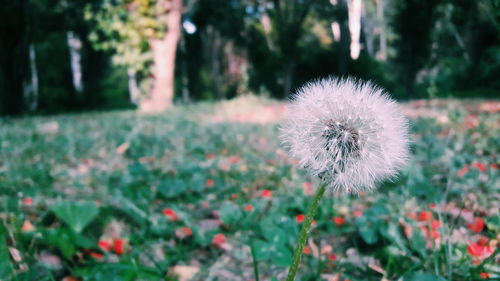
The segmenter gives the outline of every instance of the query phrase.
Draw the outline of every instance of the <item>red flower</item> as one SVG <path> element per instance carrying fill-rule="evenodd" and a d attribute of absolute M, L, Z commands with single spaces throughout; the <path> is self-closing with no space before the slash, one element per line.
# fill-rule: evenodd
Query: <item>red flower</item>
<path fill-rule="evenodd" d="M 430 209 L 434 209 L 436 206 L 436 204 L 435 203 L 431 203 L 428 205 Z"/>
<path fill-rule="evenodd" d="M 238 194 L 232 193 L 234 194 L 231 194 L 230 198 L 233 199 L 237 199 L 238 198 Z"/>
<path fill-rule="evenodd" d="M 431 233 L 431 237 L 435 240 L 439 239 L 440 237 L 440 235 L 439 231 L 431 230 L 430 235 Z"/>
<path fill-rule="evenodd" d="M 418 219 L 417 214 L 413 212 L 410 212 L 406 215 L 410 218 L 416 220 Z"/>
<path fill-rule="evenodd" d="M 250 212 L 254 209 L 252 205 L 248 204 L 244 206 L 244 210 L 248 212 Z"/>
<path fill-rule="evenodd" d="M 484 227 L 484 222 L 482 218 L 479 217 L 474 219 L 473 223 L 469 223 L 467 227 L 469 229 L 476 233 L 478 233 L 482 231 Z"/>
<path fill-rule="evenodd" d="M 95 252 L 90 252 L 89 255 L 94 258 L 98 260 L 99 260 L 103 259 L 103 255 L 99 253 Z"/>
<path fill-rule="evenodd" d="M 493 254 L 494 250 L 493 248 L 489 247 L 489 245 L 481 245 L 477 243 L 469 243 L 466 249 L 469 254 L 473 257 L 477 258 L 482 259 L 486 258 L 492 254 Z"/>
<path fill-rule="evenodd" d="M 486 245 L 488 242 L 488 238 L 486 237 L 481 237 L 478 241 L 477 243 L 482 246 Z"/>
<path fill-rule="evenodd" d="M 119 238 L 114 240 L 113 248 L 116 254 L 121 255 L 123 254 L 124 250 L 124 241 L 121 239 Z"/>
<path fill-rule="evenodd" d="M 483 163 L 475 162 L 471 164 L 471 166 L 477 169 L 482 172 L 486 172 L 487 168 L 486 167 Z"/>
<path fill-rule="evenodd" d="M 163 209 L 162 213 L 170 219 L 170 221 L 177 221 L 178 219 L 178 217 L 175 211 L 169 208 L 165 208 L 167 209 Z"/>
<path fill-rule="evenodd" d="M 341 217 L 335 217 L 331 220 L 337 225 L 343 225 L 345 223 L 345 219 Z"/>
<path fill-rule="evenodd" d="M 425 221 L 429 221 L 433 219 L 433 216 L 431 212 L 427 211 L 421 211 L 419 214 L 418 221 L 422 221 L 421 222 Z"/>
<path fill-rule="evenodd" d="M 442 223 L 438 220 L 432 220 L 430 224 L 431 228 L 431 229 L 435 230 L 439 228 L 440 228 L 441 224 Z"/>
<path fill-rule="evenodd" d="M 490 165 L 490 168 L 493 169 L 498 169 L 498 165 L 494 163 Z"/>
<path fill-rule="evenodd" d="M 469 168 L 466 166 L 462 168 L 463 169 L 458 170 L 457 175 L 459 177 L 463 177 L 468 171 L 469 173 Z"/>
<path fill-rule="evenodd" d="M 106 251 L 110 251 L 111 247 L 111 242 L 107 240 L 100 240 L 98 241 L 98 245 L 102 250 Z"/>
<path fill-rule="evenodd" d="M 237 163 L 240 160 L 238 156 L 230 156 L 229 158 L 229 162 L 233 164 Z"/>
<path fill-rule="evenodd" d="M 303 252 L 305 254 L 310 254 L 311 252 L 311 251 L 310 247 L 306 245 L 305 247 L 304 245 Z"/>
<path fill-rule="evenodd" d="M 438 240 L 440 238 L 440 234 L 439 231 L 436 230 L 431 228 L 429 229 L 428 227 L 424 226 L 422 226 L 421 229 L 423 231 L 424 235 L 427 240 L 427 247 L 431 247 L 430 241 L 431 243 L 431 238 L 437 242 L 439 242 L 435 240 Z"/>
<path fill-rule="evenodd" d="M 212 179 L 207 179 L 205 185 L 207 187 L 213 187 L 214 185 L 214 180 Z"/>
<path fill-rule="evenodd" d="M 260 194 L 261 197 L 264 198 L 271 198 L 272 196 L 272 191 L 267 189 L 263 190 L 262 190 Z"/>
<path fill-rule="evenodd" d="M 337 258 L 336 254 L 333 253 L 329 255 L 329 259 L 330 261 L 334 261 L 338 259 Z"/>
<path fill-rule="evenodd" d="M 226 238 L 224 234 L 220 233 L 218 234 L 217 234 L 213 237 L 212 244 L 215 246 L 220 247 L 226 242 Z"/>
<path fill-rule="evenodd" d="M 26 205 L 32 205 L 33 201 L 33 199 L 28 197 L 23 199 L 23 203 Z"/>
<path fill-rule="evenodd" d="M 306 218 L 304 214 L 300 214 L 298 215 L 297 215 L 295 219 L 297 223 L 303 223 L 305 221 L 305 217 Z"/>
<path fill-rule="evenodd" d="M 353 216 L 355 217 L 359 217 L 363 215 L 363 212 L 360 210 L 356 210 L 353 212 Z"/>
<path fill-rule="evenodd" d="M 215 154 L 206 154 L 205 157 L 206 160 L 209 160 L 215 158 Z"/>
<path fill-rule="evenodd" d="M 192 235 L 192 230 L 188 227 L 182 227 L 182 230 L 185 235 L 188 236 Z"/>
<path fill-rule="evenodd" d="M 481 272 L 480 275 L 481 278 L 484 279 L 489 279 L 490 276 L 489 273 L 485 272 Z"/>

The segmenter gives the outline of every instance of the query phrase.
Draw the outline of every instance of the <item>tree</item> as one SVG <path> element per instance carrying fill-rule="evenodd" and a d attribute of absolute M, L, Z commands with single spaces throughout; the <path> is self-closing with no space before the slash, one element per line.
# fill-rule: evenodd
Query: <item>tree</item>
<path fill-rule="evenodd" d="M 98 25 L 91 37 L 97 48 L 115 51 L 114 63 L 126 66 L 128 70 L 130 90 L 135 93 L 137 90 L 135 80 L 138 75 L 141 81 L 140 86 L 142 93 L 139 103 L 140 111 L 154 113 L 161 112 L 171 106 L 174 95 L 174 81 L 176 53 L 181 31 L 182 0 L 105 0 L 103 4 L 97 7 L 95 11 L 87 9 L 87 19 L 95 21 Z"/>
<path fill-rule="evenodd" d="M 0 92 L 1 98 L 0 111 L 9 114 L 19 114 L 23 112 L 24 106 L 24 89 L 23 85 L 28 74 L 29 42 L 29 8 L 30 3 L 26 0 L 13 1 L 3 0 L 0 15 L 2 19 L 0 25 L 0 55 Z"/>
<path fill-rule="evenodd" d="M 424 67 L 430 55 L 432 34 L 437 14 L 437 7 L 441 1 L 433 0 L 405 0 L 397 3 L 395 8 L 396 12 L 393 20 L 394 30 L 397 35 L 397 39 L 394 44 L 397 51 L 395 62 L 399 69 L 399 77 L 406 92 L 407 97 L 414 97 L 414 93 L 417 73 Z"/>
<path fill-rule="evenodd" d="M 295 70 L 298 43 L 301 35 L 303 23 L 311 8 L 314 2 L 318 0 L 273 0 L 274 8 L 268 12 L 273 22 L 273 26 L 276 30 L 277 44 L 283 66 L 282 74 L 283 84 L 283 97 L 286 97 L 291 91 L 293 80 L 293 74 Z"/>

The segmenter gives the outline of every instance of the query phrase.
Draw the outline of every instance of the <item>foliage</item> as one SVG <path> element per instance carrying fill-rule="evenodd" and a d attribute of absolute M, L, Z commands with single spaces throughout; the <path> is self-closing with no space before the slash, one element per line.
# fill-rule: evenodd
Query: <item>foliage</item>
<path fill-rule="evenodd" d="M 316 183 L 299 170 L 278 144 L 276 117 L 282 114 L 282 104 L 260 98 L 247 98 L 226 102 L 177 107 L 162 116 L 139 116 L 132 112 L 93 113 L 20 119 L 0 120 L 0 203 L 2 210 L 0 229 L 0 272 L 2 280 L 29 280 L 60 279 L 71 276 L 89 280 L 165 280 L 176 280 L 175 274 L 183 265 L 199 271 L 194 280 L 253 280 L 252 262 L 249 244 L 255 249 L 261 280 L 280 279 L 286 271 L 303 214 Z M 356 196 L 330 194 L 322 201 L 301 268 L 301 280 L 322 280 L 339 276 L 340 280 L 480 280 L 487 274 L 498 279 L 498 254 L 492 254 L 500 227 L 496 194 L 499 184 L 498 170 L 499 140 L 498 116 L 478 109 L 488 108 L 488 104 L 469 103 L 467 107 L 475 106 L 474 113 L 463 110 L 463 103 L 453 102 L 431 107 L 406 103 L 405 110 L 429 114 L 412 120 L 412 163 L 396 182 L 384 184 L 378 192 Z"/>
<path fill-rule="evenodd" d="M 154 38 L 162 38 L 166 27 L 161 19 L 167 15 L 164 6 L 157 3 L 163 1 L 149 0 L 104 0 L 97 9 L 93 9 L 88 5 L 85 11 L 85 18 L 98 26 L 96 30 L 90 33 L 89 38 L 97 49 L 103 50 L 114 51 L 114 62 L 119 65 L 123 65 L 136 72 L 141 72 L 149 74 L 149 68 L 152 59 L 151 56 L 150 40 Z"/>

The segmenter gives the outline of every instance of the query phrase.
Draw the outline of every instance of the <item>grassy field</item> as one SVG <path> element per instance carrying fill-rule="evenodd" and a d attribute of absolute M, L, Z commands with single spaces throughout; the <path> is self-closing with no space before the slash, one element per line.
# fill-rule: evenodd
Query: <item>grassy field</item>
<path fill-rule="evenodd" d="M 162 116 L 142 116 L 132 111 L 82 114 L 0 120 L 0 280 L 218 280 L 239 281 L 254 280 L 253 251 L 261 280 L 283 280 L 303 216 L 317 181 L 298 169 L 278 142 L 279 122 L 287 113 L 284 104 L 254 97 L 245 97 L 233 101 L 177 107 Z M 405 111 L 411 117 L 412 139 L 412 161 L 396 182 L 383 184 L 377 192 L 357 195 L 328 194 L 321 204 L 299 274 L 300 280 L 393 280 L 414 281 L 499 279 L 500 259 L 497 245 L 500 235 L 499 154 L 500 138 L 498 102 L 418 101 L 404 105 Z"/>

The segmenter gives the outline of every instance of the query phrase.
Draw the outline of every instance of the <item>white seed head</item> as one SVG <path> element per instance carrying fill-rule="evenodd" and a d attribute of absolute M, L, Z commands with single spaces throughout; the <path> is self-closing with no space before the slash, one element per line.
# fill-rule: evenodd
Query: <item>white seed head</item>
<path fill-rule="evenodd" d="M 369 82 L 364 82 L 348 78 L 344 79 L 328 78 L 308 83 L 297 91 L 289 107 L 289 118 L 281 129 L 282 142 L 288 147 L 293 157 L 299 159 L 299 165 L 309 170 L 314 176 L 318 176 L 337 192 L 355 193 L 361 191 L 374 189 L 378 183 L 386 179 L 393 179 L 408 160 L 408 124 L 397 103 L 390 98 L 382 89 L 375 86 Z"/>

